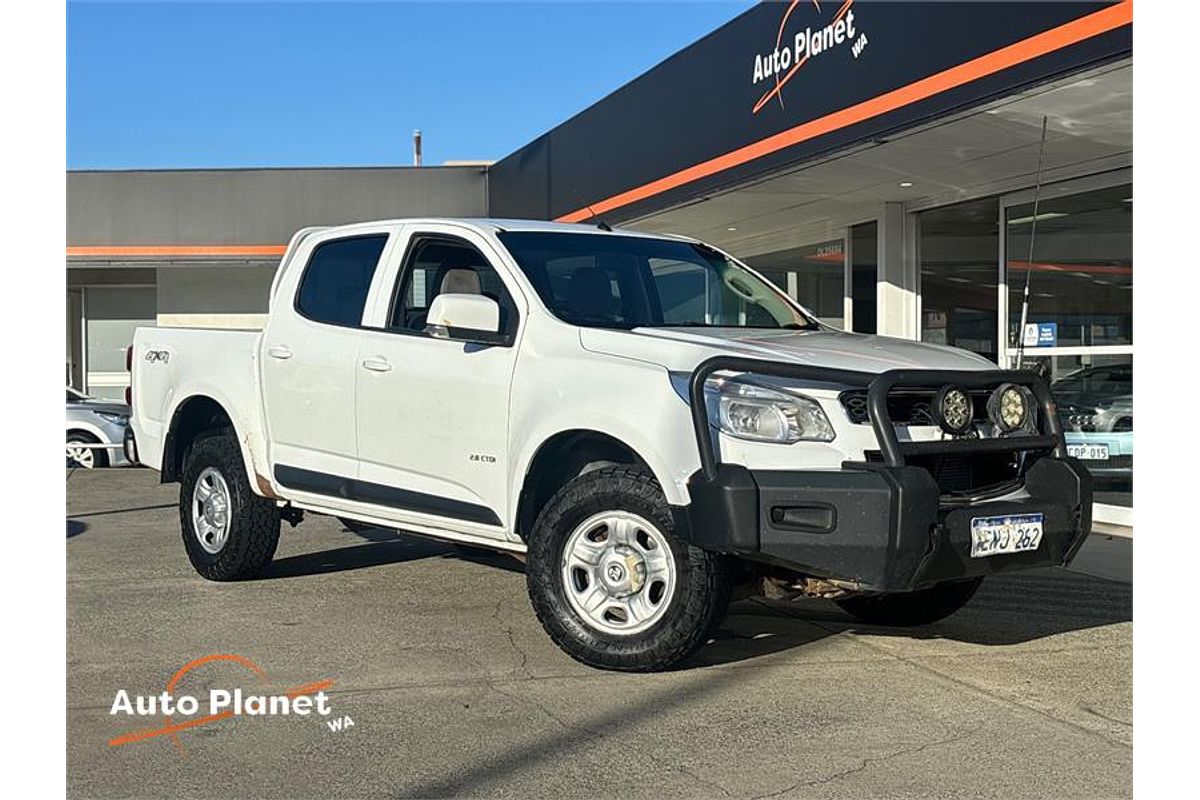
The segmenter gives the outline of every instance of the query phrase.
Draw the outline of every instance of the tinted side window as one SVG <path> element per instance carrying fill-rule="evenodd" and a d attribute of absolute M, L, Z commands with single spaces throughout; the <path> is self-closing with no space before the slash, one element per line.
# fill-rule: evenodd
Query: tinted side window
<path fill-rule="evenodd" d="M 305 317 L 318 322 L 347 326 L 356 326 L 360 324 L 373 275 L 387 240 L 387 233 L 328 241 L 318 246 L 313 252 L 304 273 L 297 295 L 296 308 Z"/>
<path fill-rule="evenodd" d="M 417 332 L 423 332 L 429 307 L 438 295 L 444 293 L 479 294 L 492 298 L 500 307 L 500 331 L 511 332 L 515 327 L 516 312 L 515 306 L 499 275 L 483 255 L 470 244 L 450 239 L 430 238 L 417 241 L 413 246 L 402 276 L 400 290 L 395 297 L 388 329 Z"/>

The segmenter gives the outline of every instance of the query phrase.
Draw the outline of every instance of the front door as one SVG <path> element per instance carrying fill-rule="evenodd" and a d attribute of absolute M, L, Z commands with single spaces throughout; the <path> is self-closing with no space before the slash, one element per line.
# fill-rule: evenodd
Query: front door
<path fill-rule="evenodd" d="M 370 494 L 380 513 L 404 521 L 430 524 L 470 533 L 501 537 L 510 517 L 506 487 L 509 395 L 515 360 L 519 313 L 513 292 L 485 254 L 488 243 L 458 228 L 431 226 L 412 233 L 388 303 L 377 310 L 382 325 L 364 333 L 360 341 L 357 374 L 357 416 L 360 490 Z M 501 330 L 509 334 L 508 345 L 484 345 L 434 338 L 425 333 L 425 316 L 434 298 L 441 293 L 486 294 L 501 306 Z"/>

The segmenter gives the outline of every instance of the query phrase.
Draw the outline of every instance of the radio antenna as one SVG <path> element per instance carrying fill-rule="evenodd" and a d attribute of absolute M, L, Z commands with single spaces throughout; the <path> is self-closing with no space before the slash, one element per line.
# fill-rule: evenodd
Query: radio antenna
<path fill-rule="evenodd" d="M 572 184 L 567 186 L 576 197 L 578 202 L 584 206 L 596 223 L 599 229 L 606 232 L 611 232 L 612 228 L 600 218 L 598 214 L 593 209 L 591 205 L 586 202 Z"/>
<path fill-rule="evenodd" d="M 1025 345 L 1024 331 L 1028 316 L 1031 279 L 1033 268 L 1034 247 L 1037 227 L 1044 152 L 1047 129 L 1047 116 L 1043 115 L 1042 122 L 1033 203 L 1033 212 L 1031 222 L 1031 228 L 1020 318 L 1020 322 L 1017 332 L 1017 353 L 1015 367 L 1018 371 L 1022 367 Z"/>

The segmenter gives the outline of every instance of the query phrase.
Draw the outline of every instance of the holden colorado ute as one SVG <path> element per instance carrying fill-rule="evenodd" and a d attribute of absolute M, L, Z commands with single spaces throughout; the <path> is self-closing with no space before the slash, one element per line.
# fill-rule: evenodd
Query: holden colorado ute
<path fill-rule="evenodd" d="M 734 586 L 828 598 L 868 624 L 927 625 L 960 609 L 988 574 L 1070 562 L 1090 528 L 1091 488 L 1087 472 L 1067 453 L 1051 393 L 1037 374 L 1001 370 L 975 354 L 941 346 L 834 330 L 739 260 L 690 238 L 531 221 L 414 219 L 303 229 L 292 238 L 272 284 L 266 326 L 260 331 L 140 328 L 131 348 L 133 417 L 127 446 L 137 460 L 179 484 L 183 547 L 199 575 L 218 582 L 251 578 L 268 569 L 284 520 L 297 524 L 305 511 L 513 553 L 524 558 L 531 606 L 550 637 L 571 656 L 594 667 L 641 671 L 669 668 L 698 648 L 723 617 Z"/>

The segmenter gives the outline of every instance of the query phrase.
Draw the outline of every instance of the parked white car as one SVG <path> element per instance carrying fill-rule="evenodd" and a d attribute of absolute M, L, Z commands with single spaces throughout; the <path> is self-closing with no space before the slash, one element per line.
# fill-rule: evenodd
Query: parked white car
<path fill-rule="evenodd" d="M 305 510 L 526 555 L 529 599 L 550 637 L 571 656 L 597 667 L 626 670 L 667 669 L 696 649 L 723 617 L 733 584 L 768 581 L 776 590 L 828 597 L 868 623 L 929 624 L 959 609 L 989 573 L 1069 562 L 1090 528 L 1091 490 L 1086 471 L 1067 455 L 1049 389 L 1032 373 L 1001 371 L 974 354 L 940 346 L 832 330 L 738 260 L 692 239 L 531 221 L 421 219 L 300 230 L 291 241 L 272 285 L 268 321 L 263 332 L 140 328 L 133 350 L 133 422 L 138 460 L 181 484 L 182 538 L 197 572 L 215 581 L 260 575 L 273 558 L 282 519 L 296 523 Z"/>

